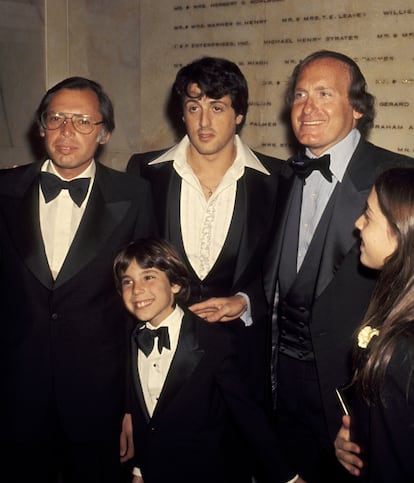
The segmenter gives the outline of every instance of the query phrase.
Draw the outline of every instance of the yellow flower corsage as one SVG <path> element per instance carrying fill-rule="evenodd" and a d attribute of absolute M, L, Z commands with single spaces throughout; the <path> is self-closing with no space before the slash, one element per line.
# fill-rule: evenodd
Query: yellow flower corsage
<path fill-rule="evenodd" d="M 372 338 L 372 337 L 380 335 L 379 334 L 379 330 L 371 327 L 372 326 L 365 326 L 358 334 L 358 346 L 363 349 L 367 348 L 368 345 Z"/>

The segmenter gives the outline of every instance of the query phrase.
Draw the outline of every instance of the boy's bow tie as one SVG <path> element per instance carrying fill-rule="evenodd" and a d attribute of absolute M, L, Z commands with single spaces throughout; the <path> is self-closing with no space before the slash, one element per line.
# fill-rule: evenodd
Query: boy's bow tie
<path fill-rule="evenodd" d="M 154 346 L 155 337 L 158 337 L 158 352 L 161 354 L 163 346 L 170 350 L 170 340 L 168 331 L 168 327 L 159 327 L 158 329 L 152 330 L 146 327 L 138 330 L 135 334 L 135 339 L 140 350 L 144 353 L 147 358 L 152 351 Z"/>

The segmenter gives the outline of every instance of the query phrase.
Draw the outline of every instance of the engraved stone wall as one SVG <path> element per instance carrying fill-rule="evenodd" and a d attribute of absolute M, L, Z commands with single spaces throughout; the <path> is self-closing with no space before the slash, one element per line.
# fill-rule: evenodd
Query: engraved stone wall
<path fill-rule="evenodd" d="M 284 158 L 290 154 L 289 128 L 281 117 L 287 78 L 299 60 L 316 50 L 325 49 L 340 51 L 353 58 L 359 65 L 367 80 L 369 91 L 376 96 L 377 117 L 369 140 L 389 149 L 414 155 L 414 10 L 411 0 L 388 1 L 369 1 L 363 2 L 335 0 L 324 1 L 282 0 L 172 0 L 156 3 L 151 0 L 142 0 L 140 26 L 141 48 L 141 128 L 139 142 L 141 150 L 154 149 L 169 145 L 174 141 L 174 134 L 166 123 L 164 114 L 168 93 L 178 69 L 192 60 L 205 55 L 226 57 L 239 65 L 249 82 L 250 94 L 250 107 L 242 137 L 255 149 Z"/>

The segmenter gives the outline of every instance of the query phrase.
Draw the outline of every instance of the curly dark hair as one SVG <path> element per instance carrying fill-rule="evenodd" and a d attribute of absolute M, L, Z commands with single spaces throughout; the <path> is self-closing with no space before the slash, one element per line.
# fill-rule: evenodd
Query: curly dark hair
<path fill-rule="evenodd" d="M 135 240 L 128 245 L 115 257 L 113 268 L 116 287 L 120 294 L 122 290 L 121 285 L 123 275 L 131 263 L 134 259 L 138 265 L 144 269 L 155 268 L 165 273 L 170 283 L 180 286 L 180 290 L 175 296 L 175 302 L 181 305 L 186 303 L 190 294 L 190 278 L 187 269 L 172 244 L 163 239 L 149 238 Z"/>
<path fill-rule="evenodd" d="M 224 96 L 229 95 L 231 99 L 233 108 L 237 116 L 240 114 L 245 118 L 248 110 L 248 85 L 246 79 L 237 65 L 233 62 L 222 58 L 208 57 L 203 57 L 183 67 L 178 72 L 173 87 L 173 92 L 174 100 L 182 111 L 184 98 L 189 96 L 188 89 L 192 84 L 196 84 L 204 95 L 213 99 L 218 99 Z"/>

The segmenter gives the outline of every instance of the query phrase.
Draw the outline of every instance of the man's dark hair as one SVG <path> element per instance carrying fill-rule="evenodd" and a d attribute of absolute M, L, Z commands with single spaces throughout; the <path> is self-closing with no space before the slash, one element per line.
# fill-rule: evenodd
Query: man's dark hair
<path fill-rule="evenodd" d="M 286 98 L 287 105 L 291 109 L 294 99 L 294 94 L 298 77 L 304 68 L 313 62 L 317 60 L 328 58 L 335 59 L 343 63 L 348 67 L 351 79 L 350 86 L 348 94 L 350 103 L 354 110 L 363 115 L 358 121 L 358 129 L 363 133 L 367 131 L 372 127 L 375 115 L 375 111 L 374 107 L 375 101 L 375 97 L 366 91 L 367 86 L 366 81 L 359 67 L 354 60 L 343 54 L 334 51 L 322 50 L 311 54 L 301 61 L 295 68 L 289 80 Z"/>
<path fill-rule="evenodd" d="M 173 88 L 173 94 L 182 111 L 184 97 L 190 97 L 188 90 L 192 84 L 196 84 L 200 89 L 202 94 L 213 99 L 218 99 L 229 94 L 236 115 L 240 114 L 244 116 L 244 120 L 248 110 L 248 87 L 246 79 L 237 65 L 231 61 L 221 58 L 207 57 L 203 57 L 181 68 L 177 74 Z"/>
<path fill-rule="evenodd" d="M 97 96 L 99 104 L 99 110 L 102 116 L 103 126 L 106 132 L 110 133 L 115 129 L 114 115 L 114 111 L 112 103 L 109 97 L 103 90 L 100 84 L 92 80 L 81 77 L 70 77 L 60 82 L 48 90 L 42 99 L 36 112 L 36 119 L 40 130 L 44 130 L 41 123 L 41 116 L 43 112 L 47 111 L 52 98 L 55 93 L 63 89 L 76 90 L 86 90 L 88 89 L 94 92 Z"/>
<path fill-rule="evenodd" d="M 122 293 L 122 277 L 133 260 L 143 269 L 155 268 L 165 273 L 170 283 L 179 285 L 181 287 L 179 292 L 174 295 L 176 303 L 182 305 L 188 300 L 190 293 L 190 280 L 188 272 L 185 266 L 174 247 L 164 239 L 147 238 L 145 239 L 139 239 L 129 244 L 119 253 L 115 259 L 113 267 L 116 287 L 119 293 Z"/>

